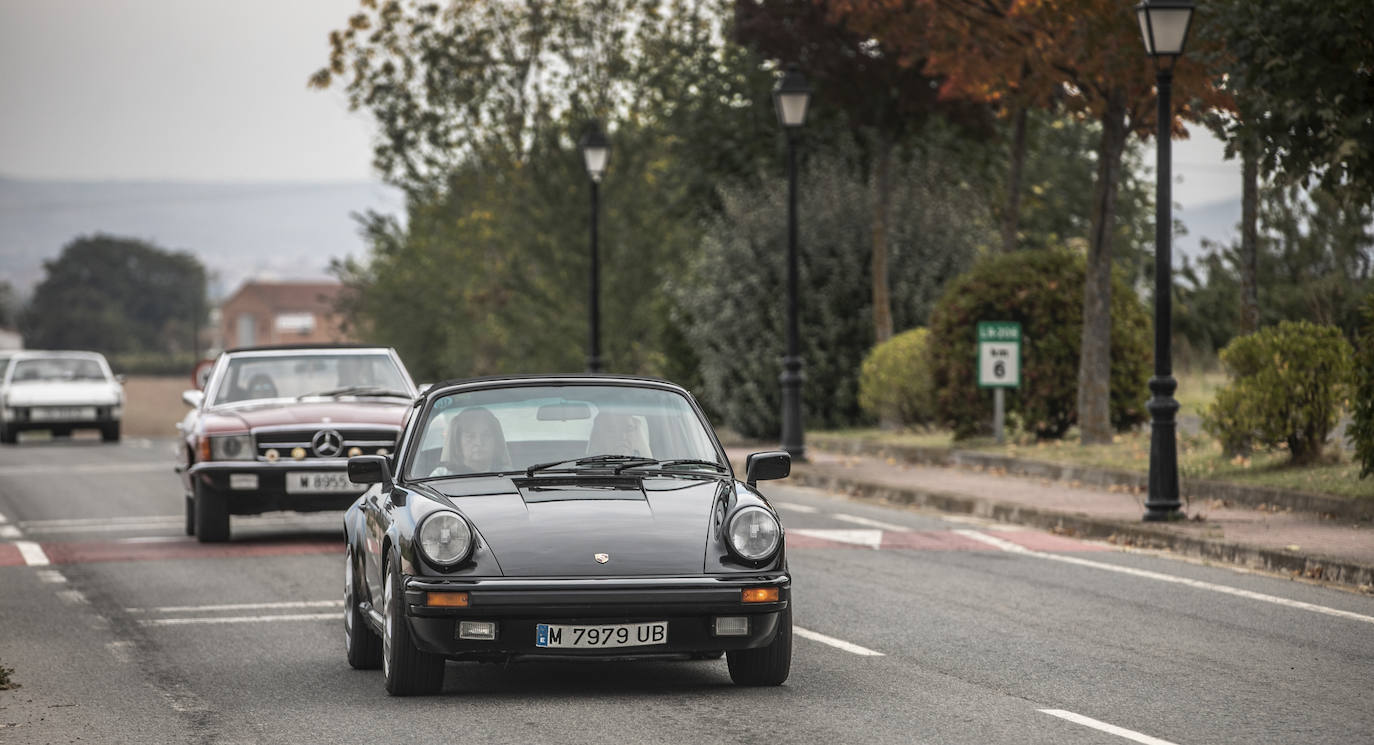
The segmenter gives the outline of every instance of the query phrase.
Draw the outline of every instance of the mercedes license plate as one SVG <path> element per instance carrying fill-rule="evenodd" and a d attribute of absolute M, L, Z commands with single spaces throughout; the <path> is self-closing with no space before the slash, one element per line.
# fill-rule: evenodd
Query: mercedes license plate
<path fill-rule="evenodd" d="M 95 420 L 95 407 L 33 407 L 30 414 L 31 419 L 35 421 L 68 421 Z"/>
<path fill-rule="evenodd" d="M 359 493 L 366 490 L 367 484 L 355 484 L 348 477 L 346 472 L 340 471 L 322 471 L 318 472 L 290 472 L 286 474 L 285 487 L 287 493 L 296 494 L 327 493 L 344 493 L 348 492 Z"/>
<path fill-rule="evenodd" d="M 575 648 L 580 649 L 599 648 L 617 648 L 666 644 L 668 621 L 624 624 L 590 625 L 570 625 L 536 624 L 536 646 L 543 648 Z"/>

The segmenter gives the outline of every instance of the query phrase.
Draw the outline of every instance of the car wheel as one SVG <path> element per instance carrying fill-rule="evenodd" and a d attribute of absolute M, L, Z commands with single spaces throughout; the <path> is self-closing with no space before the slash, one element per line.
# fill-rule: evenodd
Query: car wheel
<path fill-rule="evenodd" d="M 7 444 L 17 444 L 17 431 L 7 425 L 0 424 L 0 443 Z"/>
<path fill-rule="evenodd" d="M 120 439 L 120 432 L 121 426 L 119 422 L 105 423 L 101 427 L 102 440 L 105 442 L 118 442 Z"/>
<path fill-rule="evenodd" d="M 731 678 L 738 686 L 778 686 L 787 679 L 790 669 L 792 630 L 790 607 L 779 613 L 778 627 L 774 640 L 766 646 L 754 649 L 732 650 L 727 653 L 727 662 Z"/>
<path fill-rule="evenodd" d="M 229 541 L 230 527 L 227 506 L 223 495 L 198 482 L 195 486 L 195 503 L 193 507 L 194 531 L 199 541 L 204 543 Z"/>
<path fill-rule="evenodd" d="M 187 536 L 195 536 L 195 509 L 194 511 L 195 501 L 191 495 L 187 495 L 184 499 L 185 507 L 185 532 Z"/>
<path fill-rule="evenodd" d="M 382 663 L 387 691 L 392 695 L 401 696 L 435 693 L 442 687 L 445 659 L 440 656 L 422 652 L 415 647 L 404 613 L 399 566 L 399 561 L 391 560 L 385 570 L 382 651 Z"/>
<path fill-rule="evenodd" d="M 351 547 L 346 550 L 345 564 L 344 613 L 345 643 L 348 663 L 355 669 L 376 669 L 382 665 L 382 654 L 381 639 L 368 625 L 359 607 L 354 566 L 356 561 Z"/>

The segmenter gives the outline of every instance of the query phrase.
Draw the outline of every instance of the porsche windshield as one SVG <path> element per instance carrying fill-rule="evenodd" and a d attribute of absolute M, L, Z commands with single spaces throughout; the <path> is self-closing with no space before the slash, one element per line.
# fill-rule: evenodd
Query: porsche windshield
<path fill-rule="evenodd" d="M 407 473 L 411 479 L 463 474 L 521 471 L 536 465 L 565 461 L 574 468 L 577 460 L 600 456 L 598 462 L 646 463 L 650 461 L 704 461 L 724 467 L 704 424 L 686 398 L 673 391 L 636 386 L 568 385 L 509 387 L 456 393 L 434 400 L 425 415 L 418 447 L 413 450 Z"/>
<path fill-rule="evenodd" d="M 403 374 L 391 356 L 383 353 L 363 354 L 247 355 L 232 357 L 228 362 L 212 401 L 212 406 L 263 399 L 299 398 L 348 394 L 363 395 L 369 392 L 397 392 L 409 397 L 410 390 Z"/>

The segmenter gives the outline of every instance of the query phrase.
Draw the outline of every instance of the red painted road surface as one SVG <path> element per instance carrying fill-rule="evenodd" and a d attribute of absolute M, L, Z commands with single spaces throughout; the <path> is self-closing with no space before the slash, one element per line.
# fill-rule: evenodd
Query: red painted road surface
<path fill-rule="evenodd" d="M 181 560 L 315 554 L 343 554 L 343 542 L 333 538 L 313 540 L 281 540 L 263 539 L 217 544 L 201 544 L 193 538 L 177 538 L 169 540 L 143 541 L 56 542 L 38 544 L 53 565 L 101 562 Z M 872 531 L 881 533 L 880 549 L 932 551 L 997 551 L 995 547 L 961 534 L 949 531 Z M 988 535 L 1034 551 L 1065 552 L 1105 551 L 1111 548 L 1050 534 L 1031 531 L 983 531 Z M 871 548 L 847 542 L 793 532 L 787 535 L 788 549 Z M 24 565 L 26 560 L 12 543 L 0 543 L 0 567 Z"/>

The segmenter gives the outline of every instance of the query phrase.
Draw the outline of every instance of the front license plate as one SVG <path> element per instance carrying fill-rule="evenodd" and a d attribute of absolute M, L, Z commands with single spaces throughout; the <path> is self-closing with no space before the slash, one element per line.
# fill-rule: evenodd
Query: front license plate
<path fill-rule="evenodd" d="M 95 419 L 95 407 L 36 407 L 31 409 L 30 418 L 35 421 L 68 421 L 91 420 Z"/>
<path fill-rule="evenodd" d="M 285 487 L 287 493 L 296 494 L 353 492 L 360 493 L 366 490 L 367 485 L 353 483 L 344 472 L 325 471 L 327 472 L 290 472 L 286 474 Z"/>
<path fill-rule="evenodd" d="M 617 648 L 666 644 L 668 621 L 626 624 L 596 625 L 570 625 L 536 624 L 536 646 L 543 648 L 575 648 L 579 649 L 598 648 Z"/>

